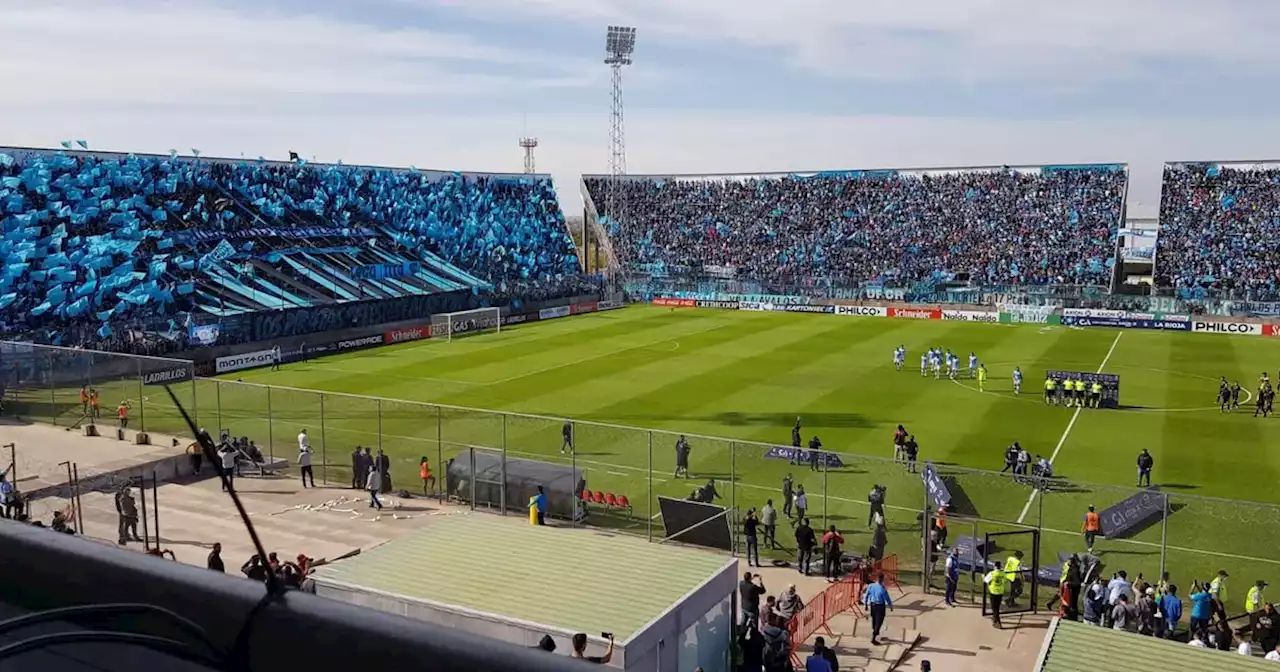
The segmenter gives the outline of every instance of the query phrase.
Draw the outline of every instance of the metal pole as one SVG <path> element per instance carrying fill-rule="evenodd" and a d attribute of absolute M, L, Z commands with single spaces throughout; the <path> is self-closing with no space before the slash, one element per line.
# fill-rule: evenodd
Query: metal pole
<path fill-rule="evenodd" d="M 731 540 L 732 553 L 736 556 L 737 552 L 737 531 L 736 520 L 733 515 L 736 514 L 736 492 L 737 488 L 736 453 L 736 442 L 730 441 L 730 510 L 734 513 L 730 513 Z"/>
<path fill-rule="evenodd" d="M 646 432 L 647 436 L 647 476 L 646 480 L 647 490 L 647 506 L 646 508 L 648 541 L 653 542 L 653 503 L 654 499 L 653 492 L 653 434 L 651 430 Z"/>
<path fill-rule="evenodd" d="M 59 462 L 59 466 L 66 465 L 68 484 L 68 500 L 71 504 L 72 508 L 72 523 L 75 524 L 77 519 L 75 512 L 76 510 L 75 483 L 71 461 Z M 79 530 L 83 535 L 83 529 Z"/>
<path fill-rule="evenodd" d="M 380 398 L 376 399 L 377 406 L 377 429 L 378 449 L 382 450 L 383 446 L 382 439 L 382 399 Z"/>
<path fill-rule="evenodd" d="M 16 486 L 17 480 L 18 480 L 16 468 L 16 443 L 8 443 L 3 446 L 4 448 L 8 448 L 10 453 L 10 464 L 7 472 L 9 476 L 10 482 Z"/>
<path fill-rule="evenodd" d="M 322 482 L 328 486 L 327 475 L 327 454 L 325 436 L 325 424 L 324 401 L 325 395 L 320 392 L 319 397 L 320 429 L 320 440 L 322 456 Z M 353 471 L 353 482 L 356 477 Z"/>
<path fill-rule="evenodd" d="M 1168 493 L 1164 493 L 1163 498 L 1163 503 L 1161 527 L 1161 547 L 1160 570 L 1160 577 L 1163 578 L 1165 574 L 1167 562 L 1167 524 L 1170 510 Z"/>
<path fill-rule="evenodd" d="M 476 474 L 475 451 L 475 447 L 469 447 L 468 451 L 470 463 L 470 508 L 474 511 L 476 507 Z"/>
<path fill-rule="evenodd" d="M 501 515 L 507 515 L 507 414 L 503 413 L 501 416 L 502 420 L 502 433 L 501 474 L 500 499 Z"/>
<path fill-rule="evenodd" d="M 77 529 L 80 534 L 84 535 L 84 527 L 81 492 L 80 489 L 80 484 L 78 476 L 78 465 L 73 462 L 72 467 L 73 479 L 75 483 L 74 488 L 74 495 L 76 504 L 75 509 L 77 521 Z"/>
<path fill-rule="evenodd" d="M 138 401 L 139 411 L 139 431 L 145 432 L 147 428 L 146 426 L 145 405 L 143 398 L 142 389 L 143 372 L 142 369 L 142 359 L 136 360 L 137 368 Z"/>
<path fill-rule="evenodd" d="M 158 502 L 158 479 L 155 471 L 153 468 L 152 481 L 152 498 L 154 522 L 154 529 L 157 549 L 159 549 L 161 544 L 160 531 L 159 505 Z"/>
<path fill-rule="evenodd" d="M 267 404 L 268 436 L 267 438 L 269 451 L 269 455 L 274 461 L 273 440 L 273 415 L 272 411 L 271 386 L 266 386 Z"/>
<path fill-rule="evenodd" d="M 448 473 L 447 466 L 443 460 L 443 443 L 442 420 L 442 411 L 440 406 L 436 406 L 437 416 L 437 468 L 440 472 L 441 476 L 444 480 L 444 487 L 438 487 L 437 492 L 442 503 L 446 497 Z"/>
<path fill-rule="evenodd" d="M 140 475 L 140 482 L 139 486 L 141 507 L 141 515 L 143 527 L 144 550 L 150 550 L 150 537 L 148 529 L 148 517 L 146 501 L 146 497 L 147 491 L 145 477 Z"/>
<path fill-rule="evenodd" d="M 823 483 L 823 495 L 822 499 L 823 507 L 823 527 L 825 530 L 828 526 L 828 500 L 829 496 L 828 491 L 828 466 L 825 459 L 825 453 L 819 450 L 819 459 L 821 460 Z"/>
<path fill-rule="evenodd" d="M 191 415 L 197 427 L 199 427 L 198 403 L 197 382 L 194 368 L 194 364 L 192 364 L 189 369 L 191 378 L 192 392 Z"/>

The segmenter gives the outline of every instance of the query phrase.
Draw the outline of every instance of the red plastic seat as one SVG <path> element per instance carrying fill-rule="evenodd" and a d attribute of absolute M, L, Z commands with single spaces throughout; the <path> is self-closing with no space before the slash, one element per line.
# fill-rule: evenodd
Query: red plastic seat
<path fill-rule="evenodd" d="M 616 503 L 619 508 L 623 508 L 629 510 L 633 507 L 625 495 L 617 495 L 616 499 Z"/>
<path fill-rule="evenodd" d="M 610 507 L 617 507 L 618 505 L 617 499 L 613 493 L 606 493 L 605 495 L 606 505 Z"/>
<path fill-rule="evenodd" d="M 592 498 L 595 504 L 605 504 L 606 501 L 604 495 L 601 491 L 594 491 L 592 494 Z"/>

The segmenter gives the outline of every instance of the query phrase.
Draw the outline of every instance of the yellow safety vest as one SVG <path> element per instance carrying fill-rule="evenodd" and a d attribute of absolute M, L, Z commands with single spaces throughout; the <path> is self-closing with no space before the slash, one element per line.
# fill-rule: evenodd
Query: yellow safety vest
<path fill-rule="evenodd" d="M 1218 577 L 1213 579 L 1210 585 L 1209 592 L 1224 605 L 1227 603 L 1227 589 L 1226 582 L 1222 577 Z"/>
<path fill-rule="evenodd" d="M 1063 563 L 1059 584 L 1060 586 L 1066 582 L 1068 575 L 1070 565 L 1069 561 Z"/>
<path fill-rule="evenodd" d="M 1016 557 L 1010 556 L 1007 560 L 1003 571 L 1008 575 L 1010 579 L 1016 579 L 1021 569 L 1021 563 Z"/>
<path fill-rule="evenodd" d="M 1002 570 L 996 569 L 988 573 L 985 578 L 989 594 L 994 595 L 1003 595 L 1007 590 L 1008 579 Z"/>
<path fill-rule="evenodd" d="M 1095 382 L 1092 386 L 1092 392 L 1096 394 L 1101 392 L 1102 388 L 1100 384 L 1096 383 Z"/>
<path fill-rule="evenodd" d="M 1259 609 L 1264 602 L 1262 589 L 1256 585 L 1248 591 L 1246 602 L 1246 611 L 1251 613 Z"/>
<path fill-rule="evenodd" d="M 1055 387 L 1055 382 L 1051 379 L 1045 379 L 1045 390 L 1053 390 Z"/>

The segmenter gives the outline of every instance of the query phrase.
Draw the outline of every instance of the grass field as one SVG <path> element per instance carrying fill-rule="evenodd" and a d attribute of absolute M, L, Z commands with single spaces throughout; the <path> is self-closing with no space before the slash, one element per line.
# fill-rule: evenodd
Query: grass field
<path fill-rule="evenodd" d="M 286 365 L 282 371 L 255 370 L 177 387 L 186 402 L 193 396 L 200 424 L 254 437 L 275 454 L 293 458 L 297 431 L 305 426 L 326 451 L 331 480 L 342 481 L 352 445 L 380 445 L 395 458 L 398 485 L 415 480 L 418 455 L 448 459 L 467 446 L 506 448 L 513 455 L 560 461 L 560 417 L 578 419 L 576 461 L 587 470 L 590 487 L 627 494 L 636 505 L 634 516 L 609 523 L 634 532 L 647 533 L 653 495 L 686 496 L 695 484 L 671 477 L 676 432 L 693 434 L 691 468 L 695 476 L 718 478 L 726 501 L 744 509 L 778 496 L 781 477 L 792 470 L 810 493 L 812 519 L 842 527 L 852 549 L 865 550 L 866 494 L 873 482 L 889 485 L 890 550 L 919 565 L 915 515 L 925 503 L 920 480 L 889 461 L 892 429 L 904 423 L 921 445 L 921 459 L 938 463 L 962 509 L 987 521 L 972 525 L 979 532 L 1017 529 L 1015 522 L 1044 527 L 1042 556 L 1048 564 L 1058 550 L 1080 551 L 1079 523 L 1088 504 L 1101 510 L 1133 494 L 1137 450 L 1148 447 L 1156 459 L 1153 481 L 1169 493 L 1173 514 L 1129 539 L 1100 541 L 1111 568 L 1156 575 L 1163 547 L 1169 571 L 1183 585 L 1223 567 L 1232 572 L 1239 598 L 1255 578 L 1280 579 L 1280 492 L 1273 488 L 1280 470 L 1280 421 L 1251 418 L 1252 408 L 1222 415 L 1214 400 L 1219 375 L 1254 390 L 1259 374 L 1280 364 L 1280 342 L 1256 337 L 875 319 L 816 315 L 638 307 L 522 326 L 451 342 L 425 341 Z M 1119 373 L 1125 410 L 1081 410 L 1045 406 L 1040 400 L 1042 372 L 1048 368 Z M 973 382 L 924 379 L 918 372 L 919 353 L 932 345 L 978 354 L 992 375 L 985 394 Z M 1004 447 L 1016 439 L 1031 452 L 1053 457 L 1056 473 L 1068 479 L 1043 495 L 999 475 Z M 802 417 L 804 438 L 820 435 L 825 449 L 841 453 L 845 467 L 815 472 L 763 457 L 769 443 L 788 445 L 794 418 Z M 158 389 L 122 383 L 115 395 L 146 396 L 146 426 L 176 432 L 178 420 Z M 425 406 L 416 401 L 542 415 L 534 418 Z M 908 348 L 906 371 L 894 371 L 890 352 L 901 343 Z M 1027 375 L 1022 396 L 1013 396 L 1009 376 L 1015 365 Z M 404 401 L 320 394 L 320 390 Z M 110 391 L 103 393 L 104 411 L 117 401 Z M 79 414 L 55 408 L 64 423 Z M 970 531 L 957 521 L 952 536 Z"/>

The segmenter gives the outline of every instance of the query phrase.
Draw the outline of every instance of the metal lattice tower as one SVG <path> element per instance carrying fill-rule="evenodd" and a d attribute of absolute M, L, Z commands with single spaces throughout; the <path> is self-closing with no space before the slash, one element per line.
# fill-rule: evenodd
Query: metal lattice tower
<path fill-rule="evenodd" d="M 606 197 L 606 209 L 610 218 L 621 224 L 621 211 L 625 205 L 621 196 L 621 177 L 626 174 L 626 161 L 623 92 L 622 87 L 622 67 L 632 64 L 636 35 L 635 27 L 609 26 L 607 30 L 605 63 L 611 67 L 611 84 L 612 94 L 610 136 L 610 152 L 609 161 L 610 179 Z"/>
<path fill-rule="evenodd" d="M 522 137 L 519 141 L 519 146 L 524 149 L 524 174 L 532 174 L 536 172 L 534 151 L 538 146 L 538 142 L 537 138 L 531 137 Z"/>

